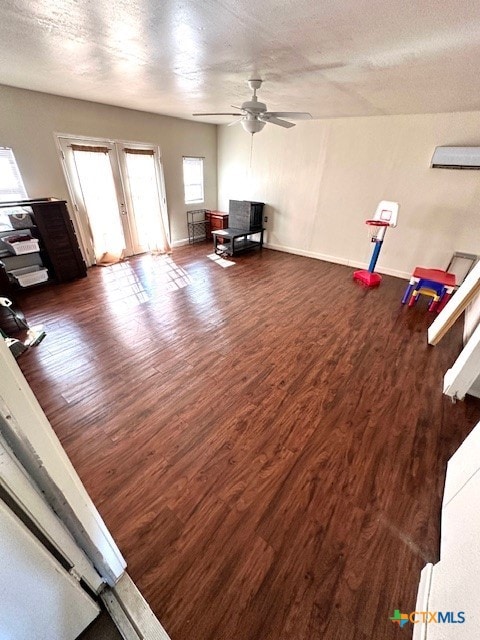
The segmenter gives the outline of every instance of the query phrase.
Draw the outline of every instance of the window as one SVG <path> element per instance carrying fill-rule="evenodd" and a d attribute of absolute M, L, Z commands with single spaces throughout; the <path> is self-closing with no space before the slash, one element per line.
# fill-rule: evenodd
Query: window
<path fill-rule="evenodd" d="M 4 202 L 8 201 L 19 200 L 28 198 L 12 149 L 5 147 L 0 147 L 0 201 Z"/>
<path fill-rule="evenodd" d="M 200 203 L 204 202 L 204 189 L 203 166 L 203 158 L 197 157 L 183 157 L 183 173 L 185 197 L 185 204 L 196 203 Z"/>

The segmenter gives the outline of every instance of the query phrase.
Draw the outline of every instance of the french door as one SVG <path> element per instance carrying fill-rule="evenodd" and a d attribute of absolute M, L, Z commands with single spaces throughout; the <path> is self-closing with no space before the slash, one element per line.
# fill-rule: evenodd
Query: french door
<path fill-rule="evenodd" d="M 162 168 L 158 147 L 151 145 L 114 141 L 82 139 L 58 136 L 63 165 L 76 211 L 80 237 L 90 264 L 114 262 L 122 258 L 149 251 L 166 252 L 170 251 L 168 217 Z"/>

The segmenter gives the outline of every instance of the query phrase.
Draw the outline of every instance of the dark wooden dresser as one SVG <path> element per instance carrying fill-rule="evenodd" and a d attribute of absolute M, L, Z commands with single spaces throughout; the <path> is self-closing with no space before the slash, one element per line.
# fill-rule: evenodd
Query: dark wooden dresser
<path fill-rule="evenodd" d="M 62 282 L 86 276 L 87 270 L 85 262 L 81 253 L 77 237 L 67 209 L 66 202 L 62 200 L 49 199 L 44 201 L 36 201 L 31 203 L 34 221 L 42 241 L 53 271 L 52 275 L 58 282 Z"/>

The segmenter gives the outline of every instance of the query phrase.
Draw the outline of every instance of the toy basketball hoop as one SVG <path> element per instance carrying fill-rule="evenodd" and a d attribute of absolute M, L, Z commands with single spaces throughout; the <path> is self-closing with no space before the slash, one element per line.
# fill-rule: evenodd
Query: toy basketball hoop
<path fill-rule="evenodd" d="M 367 287 L 375 287 L 379 285 L 381 281 L 381 276 L 374 272 L 376 265 L 384 239 L 387 227 L 396 227 L 399 207 L 398 203 L 387 201 L 381 201 L 377 207 L 373 218 L 365 221 L 370 239 L 375 245 L 368 270 L 360 270 L 353 273 L 353 279 Z"/>
<path fill-rule="evenodd" d="M 369 219 L 364 222 L 366 223 L 369 236 L 371 242 L 376 242 L 383 239 L 385 232 L 381 233 L 382 228 L 384 231 L 386 227 L 390 226 L 388 222 L 383 220 L 373 219 Z"/>

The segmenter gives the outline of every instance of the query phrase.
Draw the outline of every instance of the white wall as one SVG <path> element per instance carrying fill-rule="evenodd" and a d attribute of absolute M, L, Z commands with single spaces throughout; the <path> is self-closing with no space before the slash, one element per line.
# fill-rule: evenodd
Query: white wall
<path fill-rule="evenodd" d="M 289 131 L 270 125 L 253 137 L 252 163 L 250 168 L 250 136 L 240 127 L 219 127 L 218 141 L 219 185 L 219 209 L 228 210 L 228 199 L 256 199 L 268 204 L 267 243 L 278 248 L 356 266 L 368 263 L 371 251 L 363 220 L 372 216 L 378 202 L 383 199 L 398 201 L 400 205 L 399 225 L 396 229 L 388 230 L 378 265 L 378 271 L 407 277 L 416 265 L 445 268 L 454 250 L 480 254 L 480 171 L 432 170 L 429 166 L 434 147 L 444 145 L 480 145 L 480 112 L 465 113 L 354 118 L 300 122 Z"/>
<path fill-rule="evenodd" d="M 112 139 L 153 143 L 159 145 L 162 154 L 172 237 L 175 242 L 187 237 L 186 210 L 193 207 L 184 205 L 182 170 L 182 155 L 205 156 L 205 208 L 216 208 L 217 196 L 216 168 L 217 162 L 217 126 L 131 110 L 24 90 L 0 85 L 0 146 L 12 147 L 21 171 L 30 198 L 52 196 L 69 200 L 69 195 L 54 141 L 54 132 Z"/>

